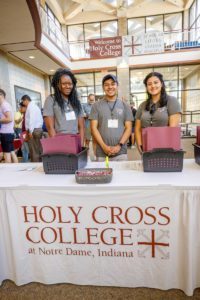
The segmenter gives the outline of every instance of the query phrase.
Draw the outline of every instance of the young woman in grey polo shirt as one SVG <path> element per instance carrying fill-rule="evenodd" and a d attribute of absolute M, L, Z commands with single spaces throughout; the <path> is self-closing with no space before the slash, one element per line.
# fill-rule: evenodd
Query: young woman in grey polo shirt
<path fill-rule="evenodd" d="M 82 145 L 84 141 L 84 121 L 82 107 L 77 95 L 76 86 L 77 81 L 71 70 L 59 68 L 53 76 L 51 84 L 54 90 L 54 94 L 48 96 L 46 100 L 44 105 L 43 114 L 45 121 L 46 127 L 48 131 L 49 136 L 52 137 L 56 135 L 56 133 L 60 133 L 73 134 L 80 133 Z"/>
<path fill-rule="evenodd" d="M 143 81 L 146 87 L 147 96 L 147 100 L 142 103 L 141 104 L 138 109 L 136 115 L 135 133 L 136 141 L 139 150 L 142 154 L 142 128 L 151 127 L 149 126 L 158 127 L 168 126 L 175 127 L 179 126 L 181 113 L 181 108 L 180 104 L 176 98 L 171 96 L 167 95 L 165 88 L 165 85 L 162 74 L 156 72 L 152 72 L 147 75 Z"/>

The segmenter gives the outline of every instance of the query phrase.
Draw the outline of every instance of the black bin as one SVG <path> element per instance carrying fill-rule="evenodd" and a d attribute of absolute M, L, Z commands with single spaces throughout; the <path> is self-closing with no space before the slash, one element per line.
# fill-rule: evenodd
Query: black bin
<path fill-rule="evenodd" d="M 193 144 L 194 148 L 194 152 L 195 162 L 200 165 L 200 145 L 196 144 Z"/>
<path fill-rule="evenodd" d="M 75 174 L 76 170 L 80 169 L 85 167 L 87 163 L 87 148 L 82 148 L 82 150 L 80 153 L 76 154 L 57 153 L 51 154 L 43 154 L 42 156 L 43 166 L 45 174 Z"/>
<path fill-rule="evenodd" d="M 163 148 L 161 149 L 154 149 L 151 151 L 143 152 L 142 158 L 143 160 L 143 166 L 144 172 L 181 172 L 183 168 L 183 161 L 184 151 L 182 150 L 175 150 L 171 148 Z"/>

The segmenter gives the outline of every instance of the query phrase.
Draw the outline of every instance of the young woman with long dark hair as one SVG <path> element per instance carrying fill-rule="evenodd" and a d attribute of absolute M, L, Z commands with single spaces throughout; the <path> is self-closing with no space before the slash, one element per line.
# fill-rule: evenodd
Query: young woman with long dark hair
<path fill-rule="evenodd" d="M 162 74 L 155 72 L 150 72 L 145 78 L 143 82 L 145 84 L 147 95 L 147 100 L 142 103 L 139 107 L 136 114 L 135 133 L 136 141 L 139 151 L 142 152 L 142 128 L 151 127 L 149 126 L 157 127 L 161 127 L 166 126 L 175 127 L 179 126 L 180 122 L 181 112 L 181 108 L 180 104 L 176 98 L 172 96 L 169 96 L 166 92 L 165 85 Z"/>
<path fill-rule="evenodd" d="M 84 122 L 83 113 L 80 101 L 78 98 L 76 87 L 77 81 L 73 73 L 69 70 L 60 68 L 55 73 L 52 79 L 51 84 L 54 90 L 54 94 L 49 95 L 46 100 L 44 105 L 43 114 L 45 121 L 46 127 L 48 131 L 49 136 L 52 137 L 56 135 L 56 133 L 68 133 L 75 134 L 79 132 L 81 136 L 82 146 L 84 139 Z"/>

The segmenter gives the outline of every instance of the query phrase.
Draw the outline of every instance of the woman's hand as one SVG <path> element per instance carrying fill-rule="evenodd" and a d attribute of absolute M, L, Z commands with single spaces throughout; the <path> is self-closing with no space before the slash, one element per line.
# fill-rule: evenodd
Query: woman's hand
<path fill-rule="evenodd" d="M 142 155 L 143 151 L 143 146 L 142 145 L 138 145 L 138 150 L 141 155 Z"/>

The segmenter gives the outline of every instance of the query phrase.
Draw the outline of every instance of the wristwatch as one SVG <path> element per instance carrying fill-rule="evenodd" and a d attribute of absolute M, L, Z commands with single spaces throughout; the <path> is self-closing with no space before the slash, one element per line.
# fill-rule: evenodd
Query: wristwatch
<path fill-rule="evenodd" d="M 123 143 L 119 143 L 120 146 L 122 147 L 124 144 Z"/>

